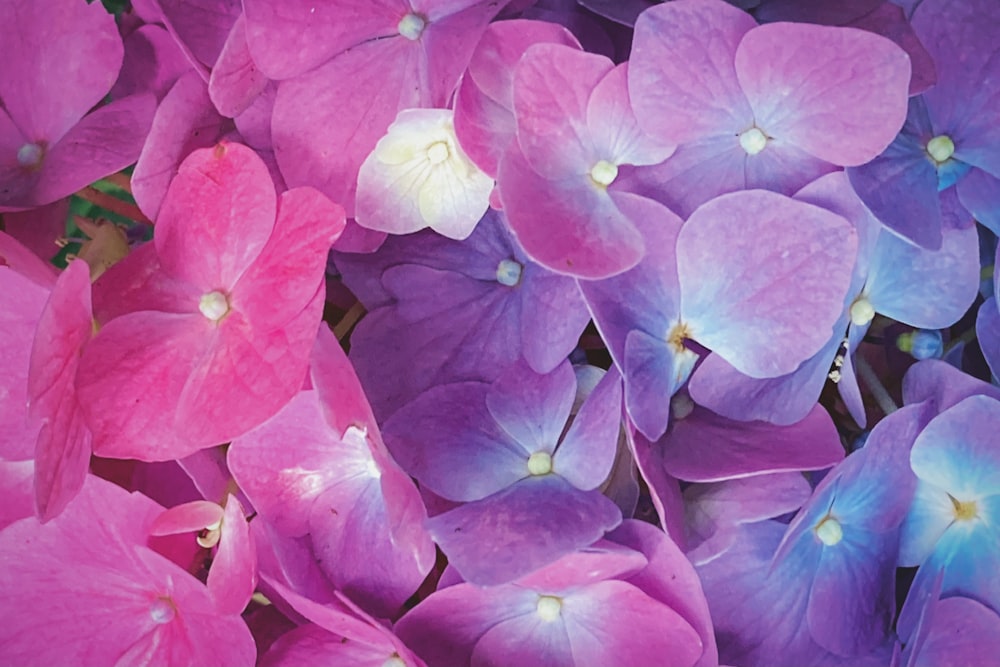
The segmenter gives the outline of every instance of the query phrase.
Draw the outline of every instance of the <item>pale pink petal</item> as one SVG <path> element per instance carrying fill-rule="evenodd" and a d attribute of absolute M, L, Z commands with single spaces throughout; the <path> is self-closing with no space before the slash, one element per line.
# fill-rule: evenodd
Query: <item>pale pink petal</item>
<path fill-rule="evenodd" d="M 150 534 L 156 536 L 196 532 L 220 523 L 223 519 L 224 509 L 217 503 L 205 500 L 199 500 L 186 503 L 172 507 L 158 515 L 150 527 Z"/>
<path fill-rule="evenodd" d="M 758 27 L 746 34 L 735 55 L 735 68 L 741 85 L 753 110 L 755 124 L 766 134 L 793 143 L 818 158 L 843 166 L 855 166 L 870 161 L 885 149 L 901 129 L 907 113 L 910 61 L 905 52 L 888 39 L 859 29 L 803 24 L 777 23 Z"/>
<path fill-rule="evenodd" d="M 170 186 L 158 216 L 154 241 L 162 270 L 170 276 L 199 287 L 206 293 L 217 290 L 230 291 L 247 268 L 261 253 L 275 226 L 276 197 L 272 181 L 262 160 L 249 148 L 240 144 L 220 143 L 213 148 L 196 150 L 184 160 Z"/>
<path fill-rule="evenodd" d="M 207 581 L 208 591 L 220 613 L 227 614 L 240 614 L 246 607 L 256 587 L 257 579 L 257 563 L 255 547 L 244 511 L 238 499 L 231 494 L 226 501 L 225 512 L 222 522 L 220 541 L 212 562 Z"/>

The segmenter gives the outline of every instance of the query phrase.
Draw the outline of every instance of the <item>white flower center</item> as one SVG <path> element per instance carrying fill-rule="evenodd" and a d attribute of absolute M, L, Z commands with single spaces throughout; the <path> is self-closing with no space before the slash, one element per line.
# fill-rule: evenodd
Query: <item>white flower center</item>
<path fill-rule="evenodd" d="M 227 297 L 223 292 L 218 291 L 215 291 L 204 294 L 199 301 L 199 310 L 205 317 L 213 321 L 218 321 L 229 312 L 229 305 Z"/>
<path fill-rule="evenodd" d="M 614 182 L 618 174 L 618 167 L 613 163 L 602 159 L 593 166 L 590 172 L 591 179 L 597 184 L 603 187 L 607 187 Z"/>
<path fill-rule="evenodd" d="M 860 297 L 850 306 L 850 316 L 853 323 L 858 326 L 864 326 L 871 322 L 875 315 L 875 311 L 871 303 L 865 297 Z"/>
<path fill-rule="evenodd" d="M 761 152 L 765 147 L 768 139 L 764 132 L 755 126 L 745 131 L 739 135 L 739 143 L 748 155 L 755 155 Z"/>
<path fill-rule="evenodd" d="M 561 612 L 562 602 L 560 598 L 553 596 L 540 596 L 536 608 L 536 612 L 541 619 L 547 622 L 551 622 L 559 618 Z"/>
<path fill-rule="evenodd" d="M 167 597 L 160 597 L 153 601 L 150 607 L 150 616 L 153 621 L 158 624 L 165 624 L 173 620 L 176 614 L 176 609 L 171 599 Z"/>
<path fill-rule="evenodd" d="M 516 286 L 519 282 L 522 274 L 523 266 L 515 260 L 509 259 L 504 259 L 499 262 L 496 273 L 496 279 L 501 284 L 510 287 Z"/>
<path fill-rule="evenodd" d="M 843 536 L 843 530 L 841 525 L 833 516 L 828 516 L 816 526 L 815 531 L 818 539 L 826 546 L 834 546 L 842 540 Z"/>
<path fill-rule="evenodd" d="M 44 156 L 44 149 L 41 145 L 34 143 L 28 143 L 21 146 L 17 153 L 17 161 L 20 166 L 30 168 L 38 167 L 41 163 Z"/>
<path fill-rule="evenodd" d="M 927 143 L 926 150 L 929 155 L 939 164 L 944 162 L 951 158 L 954 153 L 955 147 L 953 140 L 947 135 L 939 135 L 934 137 Z"/>
<path fill-rule="evenodd" d="M 412 41 L 419 39 L 426 26 L 426 22 L 421 16 L 411 13 L 407 13 L 399 22 L 397 28 L 400 35 Z"/>
<path fill-rule="evenodd" d="M 427 160 L 433 165 L 437 165 L 443 163 L 450 157 L 451 153 L 450 149 L 445 141 L 437 141 L 430 145 L 427 150 Z"/>
<path fill-rule="evenodd" d="M 552 459 L 549 453 L 543 451 L 539 451 L 532 454 L 528 459 L 527 466 L 529 473 L 534 476 L 539 476 L 549 474 L 552 470 Z"/>
<path fill-rule="evenodd" d="M 405 667 L 405 663 L 398 655 L 394 654 L 387 659 L 382 665 L 382 667 Z"/>

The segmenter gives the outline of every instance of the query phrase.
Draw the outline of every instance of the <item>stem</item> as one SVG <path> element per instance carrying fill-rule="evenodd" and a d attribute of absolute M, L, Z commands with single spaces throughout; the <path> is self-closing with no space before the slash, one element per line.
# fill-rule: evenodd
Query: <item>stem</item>
<path fill-rule="evenodd" d="M 137 222 L 152 224 L 152 222 L 136 205 L 126 202 L 111 195 L 100 191 L 90 186 L 88 186 L 74 194 L 81 198 L 109 211 Z"/>
<path fill-rule="evenodd" d="M 333 332 L 338 341 L 342 341 L 351 329 L 366 311 L 362 304 L 359 300 L 346 312 L 344 316 L 333 329 Z"/>
<path fill-rule="evenodd" d="M 859 354 L 855 356 L 854 363 L 854 367 L 858 377 L 862 379 L 871 392 L 876 402 L 883 413 L 887 416 L 896 411 L 898 407 L 895 403 L 882 383 L 868 362 Z"/>

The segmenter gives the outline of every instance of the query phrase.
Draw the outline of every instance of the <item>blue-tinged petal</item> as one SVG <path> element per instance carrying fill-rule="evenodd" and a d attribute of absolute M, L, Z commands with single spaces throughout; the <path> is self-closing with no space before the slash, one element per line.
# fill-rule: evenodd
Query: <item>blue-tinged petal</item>
<path fill-rule="evenodd" d="M 641 432 L 652 440 L 658 439 L 666 430 L 670 412 L 670 399 L 687 379 L 697 357 L 692 351 L 686 349 L 676 350 L 663 338 L 657 338 L 637 329 L 629 332 L 625 340 L 624 355 L 625 403 L 629 416 Z"/>
<path fill-rule="evenodd" d="M 984 357 L 994 376 L 1000 377 L 1000 309 L 997 302 L 996 296 L 987 299 L 980 307 L 976 322 L 976 335 Z"/>
<path fill-rule="evenodd" d="M 945 490 L 959 501 L 971 501 L 1000 492 L 1000 450 L 995 445 L 996 432 L 1000 422 L 1000 402 L 984 396 L 971 396 L 941 414 L 930 422 L 917 438 L 911 453 L 911 466 L 920 479 Z"/>
<path fill-rule="evenodd" d="M 956 186 L 958 196 L 961 203 L 977 220 L 996 234 L 1000 234 L 1000 178 L 980 169 L 973 169 Z M 1000 153 L 1000 144 L 994 150 Z"/>
<path fill-rule="evenodd" d="M 954 506 L 946 491 L 928 483 L 918 480 L 913 500 L 910 509 L 901 526 L 901 538 L 898 564 L 902 567 L 920 566 L 932 553 L 940 538 L 955 519 Z"/>
<path fill-rule="evenodd" d="M 566 361 L 550 373 L 544 375 L 536 374 L 525 362 L 520 361 L 503 372 L 492 385 L 486 395 L 486 406 L 491 416 L 507 435 L 522 448 L 526 456 L 539 452 L 553 453 L 572 409 L 576 388 L 576 378 L 571 365 Z"/>

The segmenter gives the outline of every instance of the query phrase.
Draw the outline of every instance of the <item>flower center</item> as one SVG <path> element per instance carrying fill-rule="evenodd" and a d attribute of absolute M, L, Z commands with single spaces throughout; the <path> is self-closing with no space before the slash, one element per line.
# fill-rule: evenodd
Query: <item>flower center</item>
<path fill-rule="evenodd" d="M 551 622 L 559 618 L 561 612 L 562 602 L 560 598 L 553 596 L 540 596 L 537 603 L 536 612 L 541 619 L 547 622 Z"/>
<path fill-rule="evenodd" d="M 543 451 L 539 451 L 534 453 L 528 458 L 527 467 L 530 474 L 534 476 L 539 476 L 549 474 L 552 470 L 552 459 L 549 453 Z"/>
<path fill-rule="evenodd" d="M 850 307 L 850 316 L 853 323 L 858 326 L 864 326 L 871 322 L 875 315 L 875 311 L 871 303 L 865 297 L 858 297 Z"/>
<path fill-rule="evenodd" d="M 955 150 L 955 146 L 953 141 L 948 135 L 939 135 L 934 137 L 927 143 L 926 150 L 929 155 L 939 164 L 944 162 L 951 158 Z"/>
<path fill-rule="evenodd" d="M 687 323 L 679 322 L 670 329 L 667 335 L 666 340 L 675 352 L 679 353 L 685 350 L 684 341 L 691 338 L 691 333 Z"/>
<path fill-rule="evenodd" d="M 397 28 L 400 35 L 412 41 L 419 39 L 426 26 L 426 22 L 424 18 L 417 14 L 412 13 L 408 13 L 399 22 Z"/>
<path fill-rule="evenodd" d="M 150 607 L 150 616 L 153 621 L 158 624 L 164 624 L 170 622 L 176 616 L 176 609 L 172 600 L 168 597 L 160 597 L 153 601 Z"/>
<path fill-rule="evenodd" d="M 739 135 L 739 143 L 748 155 L 755 155 L 761 152 L 767 144 L 768 138 L 758 127 L 754 126 Z"/>
<path fill-rule="evenodd" d="M 200 299 L 199 304 L 199 310 L 205 317 L 213 321 L 218 321 L 228 313 L 230 308 L 226 295 L 220 291 L 213 291 L 203 295 Z"/>
<path fill-rule="evenodd" d="M 614 182 L 618 174 L 618 167 L 613 163 L 602 159 L 593 166 L 590 172 L 591 179 L 598 185 L 605 188 Z"/>
<path fill-rule="evenodd" d="M 843 530 L 841 524 L 833 517 L 829 515 L 816 526 L 815 531 L 817 537 L 825 546 L 834 546 L 842 540 L 843 536 Z"/>
<path fill-rule="evenodd" d="M 949 498 L 953 505 L 953 512 L 956 521 L 970 521 L 978 517 L 978 504 L 974 501 L 960 501 L 949 494 Z"/>
<path fill-rule="evenodd" d="M 451 153 L 446 141 L 437 141 L 429 146 L 427 150 L 427 160 L 433 165 L 437 165 L 443 163 L 449 158 Z"/>
<path fill-rule="evenodd" d="M 17 161 L 20 166 L 30 169 L 38 168 L 41 164 L 44 156 L 44 147 L 36 143 L 28 143 L 21 146 L 17 153 Z"/>
<path fill-rule="evenodd" d="M 392 654 L 382 665 L 382 667 L 405 667 L 405 662 L 396 654 Z"/>
<path fill-rule="evenodd" d="M 496 273 L 496 279 L 501 284 L 510 287 L 516 286 L 521 279 L 523 267 L 520 263 L 512 259 L 504 259 L 499 262 Z"/>

